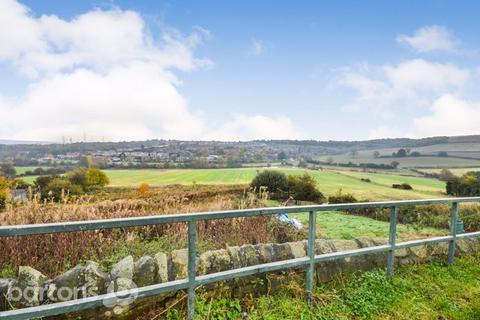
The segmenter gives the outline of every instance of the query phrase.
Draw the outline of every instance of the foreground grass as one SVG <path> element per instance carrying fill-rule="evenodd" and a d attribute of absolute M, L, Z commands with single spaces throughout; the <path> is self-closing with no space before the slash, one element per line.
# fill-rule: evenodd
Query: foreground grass
<path fill-rule="evenodd" d="M 369 173 L 361 173 L 361 177 L 353 173 L 338 172 L 326 170 L 322 171 L 317 171 L 293 168 L 274 168 L 290 175 L 299 175 L 307 172 L 314 177 L 320 190 L 327 195 L 335 194 L 340 188 L 345 192 L 354 194 L 357 198 L 375 200 L 432 198 L 444 196 L 444 182 L 423 178 L 415 178 L 396 175 Z M 138 170 L 105 170 L 111 181 L 111 186 L 137 186 L 144 182 L 154 186 L 176 184 L 248 184 L 260 169 L 252 168 L 235 168 L 233 169 L 198 169 L 166 170 L 152 169 Z M 414 190 L 400 190 L 391 188 L 392 183 L 406 183 L 412 183 Z M 366 183 L 359 179 L 364 177 L 371 179 L 374 183 Z"/>
<path fill-rule="evenodd" d="M 293 282 L 274 294 L 257 298 L 249 297 L 242 300 L 228 298 L 228 290 L 211 297 L 205 293 L 198 299 L 196 319 L 247 319 L 251 320 L 302 319 L 434 319 L 454 319 L 463 320 L 480 318 L 480 256 L 457 258 L 454 268 L 449 268 L 441 261 L 423 265 L 404 266 L 397 269 L 393 281 L 388 281 L 383 270 L 372 271 L 350 276 L 339 276 L 329 283 L 316 287 L 314 294 L 314 304 L 311 308 L 306 303 L 304 289 L 297 282 Z M 167 314 L 167 319 L 182 319 L 185 310 L 171 310 Z"/>

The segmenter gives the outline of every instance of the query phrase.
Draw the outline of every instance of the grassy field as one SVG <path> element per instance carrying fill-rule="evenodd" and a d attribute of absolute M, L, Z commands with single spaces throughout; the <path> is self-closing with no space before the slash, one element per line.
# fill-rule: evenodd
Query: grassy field
<path fill-rule="evenodd" d="M 47 169 L 52 167 L 38 166 L 16 166 L 15 169 L 17 174 L 23 174 L 27 171 L 32 171 L 36 169 L 42 167 L 40 168 Z"/>
<path fill-rule="evenodd" d="M 317 233 L 319 237 L 334 239 L 355 239 L 361 237 L 377 237 L 388 238 L 389 230 L 389 223 L 372 219 L 371 218 L 346 214 L 341 212 L 328 211 L 317 214 Z M 398 224 L 397 228 L 398 240 L 406 240 L 431 237 L 434 236 L 446 235 L 449 231 L 432 228 L 421 228 L 417 226 Z M 289 214 L 290 217 L 296 218 L 306 226 L 308 225 L 308 213 Z"/>
<path fill-rule="evenodd" d="M 444 183 L 430 179 L 371 173 L 362 173 L 339 171 L 318 171 L 290 168 L 278 168 L 289 175 L 299 175 L 307 172 L 313 176 L 318 183 L 318 187 L 324 194 L 329 195 L 335 194 L 340 188 L 344 192 L 351 193 L 361 199 L 373 199 L 377 200 L 388 199 L 408 199 L 442 197 L 444 190 Z M 137 186 L 144 182 L 154 186 L 176 184 L 248 184 L 256 174 L 259 169 L 251 168 L 236 168 L 234 169 L 203 169 L 181 170 L 157 170 L 153 169 L 137 170 L 106 170 L 111 182 L 110 186 Z M 391 188 L 391 183 L 406 183 L 412 183 L 414 190 L 400 190 Z M 360 177 L 369 177 L 374 183 L 361 182 Z"/>
<path fill-rule="evenodd" d="M 402 176 L 386 174 L 374 173 L 376 174 L 359 172 L 347 171 L 341 171 L 342 174 L 350 176 L 361 179 L 370 179 L 371 183 L 378 184 L 389 187 L 391 187 L 392 184 L 401 182 L 410 184 L 415 190 L 424 191 L 428 191 L 435 192 L 439 190 L 443 190 L 445 186 L 445 183 L 439 180 L 420 177 Z"/>
<path fill-rule="evenodd" d="M 458 176 L 461 176 L 466 173 L 470 171 L 480 171 L 480 167 L 471 167 L 467 168 L 450 168 L 449 170 L 454 174 Z M 440 173 L 441 169 L 422 169 L 421 171 L 428 173 Z"/>
<path fill-rule="evenodd" d="M 431 157 L 427 156 L 415 157 L 400 157 L 376 158 L 371 154 L 361 153 L 354 157 L 346 154 L 344 155 L 326 156 L 318 158 L 322 161 L 326 161 L 328 158 L 332 158 L 334 162 L 342 163 L 346 163 L 350 162 L 359 164 L 360 163 L 390 164 L 393 161 L 397 161 L 400 163 L 399 167 L 429 167 L 448 168 L 455 167 L 476 166 L 480 166 L 480 160 L 455 158 L 451 157 Z"/>

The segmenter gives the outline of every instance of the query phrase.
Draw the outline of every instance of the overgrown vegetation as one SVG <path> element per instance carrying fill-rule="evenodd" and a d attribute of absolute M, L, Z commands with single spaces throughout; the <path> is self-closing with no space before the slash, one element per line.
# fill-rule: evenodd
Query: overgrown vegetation
<path fill-rule="evenodd" d="M 442 260 L 427 264 L 403 266 L 398 268 L 392 281 L 388 281 L 383 270 L 377 270 L 351 275 L 339 275 L 331 282 L 316 286 L 314 293 L 314 304 L 310 307 L 306 301 L 303 277 L 292 274 L 290 283 L 274 293 L 259 297 L 249 295 L 241 298 L 232 297 L 230 291 L 220 289 L 215 292 L 201 292 L 196 304 L 196 319 L 215 320 L 245 319 L 260 320 L 273 320 L 282 319 L 289 320 L 306 319 L 310 320 L 345 319 L 398 319 L 402 320 L 419 319 L 444 319 L 475 320 L 480 318 L 480 281 L 478 277 L 480 273 L 480 256 L 457 258 L 454 268 L 448 268 Z M 168 310 L 154 310 L 146 316 L 152 318 L 160 314 L 171 320 L 182 319 L 185 315 L 185 303 L 181 301 L 176 307 Z"/>
<path fill-rule="evenodd" d="M 450 177 L 446 185 L 446 190 L 447 194 L 457 196 L 480 196 L 480 172 L 471 171 L 466 173 L 461 177 Z"/>
<path fill-rule="evenodd" d="M 106 219 L 176 213 L 183 213 L 248 208 L 263 206 L 263 199 L 239 186 L 193 186 L 187 187 L 174 186 L 161 188 L 150 189 L 147 197 L 134 189 L 116 189 L 100 192 L 94 195 L 82 196 L 67 202 L 45 201 L 36 196 L 22 206 L 11 206 L 0 214 L 0 225 L 28 224 L 83 220 Z M 149 248 L 155 249 L 164 248 L 171 250 L 186 246 L 187 224 L 170 224 L 132 228 L 128 228 L 20 237 L 16 238 L 12 237 L 0 238 L 0 246 L 2 250 L 0 257 L 0 269 L 16 269 L 20 265 L 29 265 L 52 277 L 81 262 L 90 259 L 99 261 L 119 258 L 118 254 L 143 254 Z M 269 232 L 269 222 L 272 217 L 257 217 L 245 219 L 227 219 L 207 221 L 198 224 L 199 241 L 204 249 L 223 248 L 227 245 L 239 245 L 247 243 L 267 243 L 275 240 L 276 235 Z"/>
<path fill-rule="evenodd" d="M 34 184 L 40 194 L 42 199 L 45 199 L 57 201 L 63 200 L 70 195 L 71 196 L 75 196 L 83 194 L 86 192 L 105 187 L 109 183 L 109 179 L 105 173 L 99 169 L 95 168 L 77 168 L 64 176 L 54 175 L 41 176 L 36 179 Z"/>
<path fill-rule="evenodd" d="M 324 201 L 325 197 L 317 188 L 315 179 L 307 173 L 300 175 L 290 175 L 288 176 L 283 172 L 276 170 L 265 170 L 261 172 L 258 172 L 250 184 L 250 186 L 256 190 L 264 190 L 268 191 L 272 199 L 284 199 L 290 197 L 295 200 L 310 201 L 319 203 Z"/>
<path fill-rule="evenodd" d="M 342 189 L 339 189 L 336 194 L 332 195 L 328 197 L 328 202 L 331 204 L 350 203 L 354 203 L 358 201 L 352 194 L 343 192 Z"/>

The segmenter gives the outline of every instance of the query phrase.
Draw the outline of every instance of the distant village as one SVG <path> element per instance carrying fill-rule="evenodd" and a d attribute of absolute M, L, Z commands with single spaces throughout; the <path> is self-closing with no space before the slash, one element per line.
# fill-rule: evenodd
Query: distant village
<path fill-rule="evenodd" d="M 190 168 L 221 167 L 237 167 L 247 164 L 268 164 L 273 163 L 292 164 L 301 158 L 314 156 L 315 152 L 311 152 L 304 146 L 298 146 L 292 145 L 288 146 L 267 142 L 208 142 L 186 141 L 159 141 L 155 143 L 150 140 L 143 143 L 83 143 L 27 146 L 16 145 L 17 149 L 10 146 L 10 150 L 0 150 L 0 156 L 11 161 L 16 165 L 65 165 L 72 164 L 87 156 L 91 157 L 100 167 L 109 168 L 132 166 L 137 167 L 186 167 Z"/>

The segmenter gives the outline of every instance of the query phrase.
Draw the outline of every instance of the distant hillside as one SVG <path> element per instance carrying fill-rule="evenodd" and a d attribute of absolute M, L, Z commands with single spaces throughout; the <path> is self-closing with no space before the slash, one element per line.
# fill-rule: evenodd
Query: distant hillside
<path fill-rule="evenodd" d="M 0 145 L 19 145 L 38 144 L 48 144 L 48 142 L 37 141 L 19 140 L 14 140 L 0 139 Z"/>
<path fill-rule="evenodd" d="M 374 152 L 383 156 L 390 156 L 400 148 L 408 149 L 409 152 L 419 153 L 423 156 L 437 156 L 441 153 L 448 153 L 448 157 L 454 157 L 466 159 L 480 159 L 480 135 L 450 137 L 444 136 L 415 139 L 406 138 L 380 139 L 360 141 L 328 141 L 306 140 L 259 140 L 240 142 L 164 140 L 155 139 L 143 141 L 104 142 L 83 142 L 62 144 L 28 141 L 0 140 L 0 159 L 11 159 L 15 158 L 32 159 L 48 156 L 62 158 L 58 156 L 72 153 L 82 155 L 90 154 L 117 155 L 123 152 L 177 154 L 178 156 L 194 158 L 204 155 L 231 155 L 246 154 L 251 158 L 258 154 L 264 155 L 264 161 L 277 161 L 277 154 L 283 151 L 287 159 L 309 159 L 327 156 L 336 156 L 347 155 L 352 153 L 366 157 L 363 161 L 368 162 Z"/>

